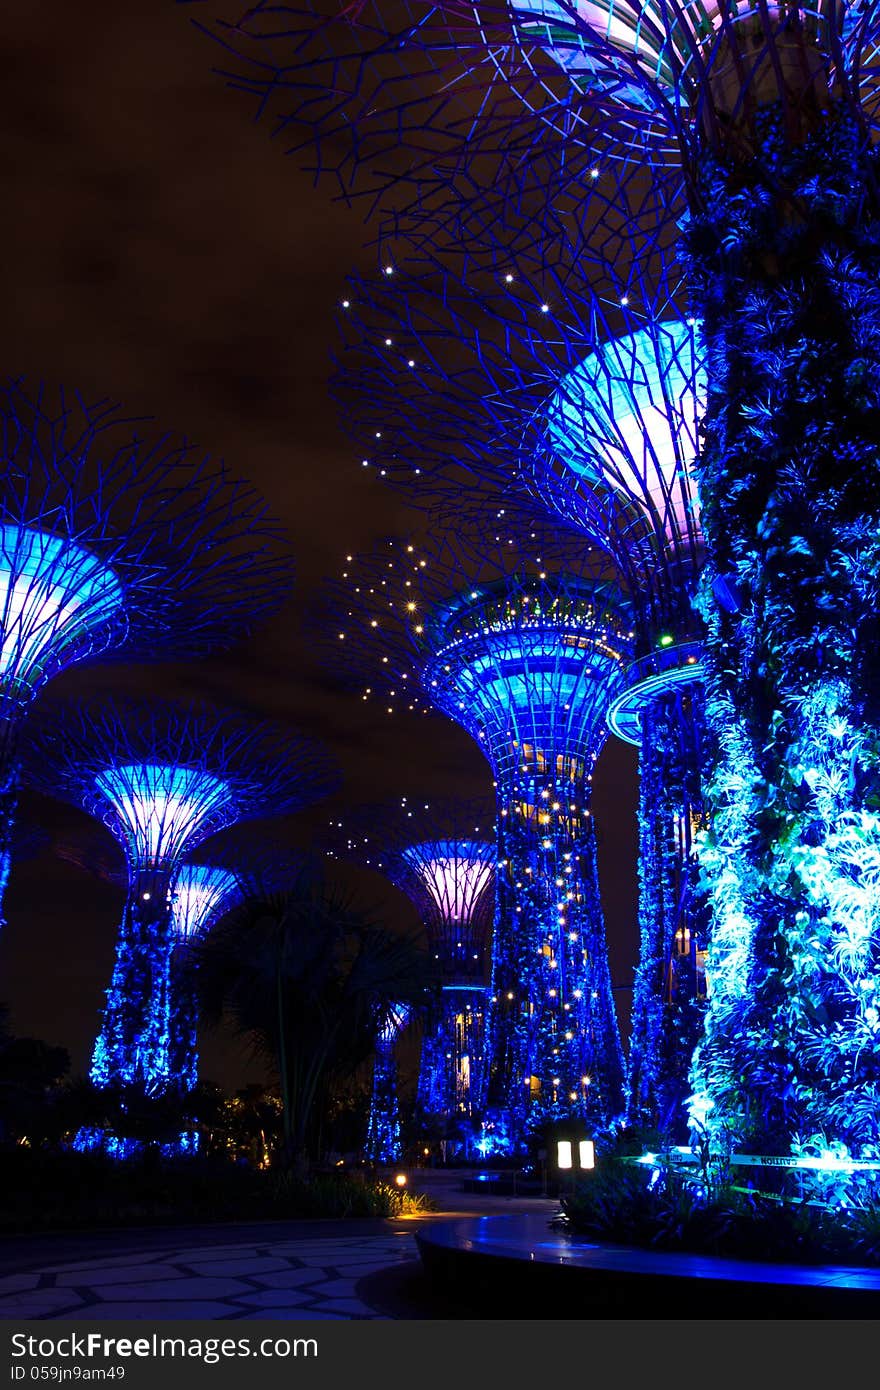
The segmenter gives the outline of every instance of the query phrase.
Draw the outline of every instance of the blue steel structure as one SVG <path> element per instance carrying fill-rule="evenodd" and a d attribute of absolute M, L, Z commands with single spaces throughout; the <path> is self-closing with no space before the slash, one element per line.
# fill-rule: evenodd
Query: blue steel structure
<path fill-rule="evenodd" d="M 255 896 L 272 885 L 282 884 L 295 873 L 301 858 L 288 847 L 265 839 L 265 835 L 238 831 L 207 848 L 208 862 L 185 860 L 177 870 L 171 888 L 171 953 L 169 999 L 170 1074 L 179 1079 L 180 1089 L 190 1090 L 198 1080 L 198 1004 L 196 982 L 199 946 L 216 922 L 248 897 Z M 64 860 L 125 891 L 128 883 L 125 855 L 119 843 L 108 842 L 101 831 L 85 835 L 66 834 L 52 844 L 55 853 Z"/>
<path fill-rule="evenodd" d="M 250 817 L 291 812 L 332 791 L 335 779 L 327 756 L 313 743 L 280 726 L 254 723 L 197 706 L 156 706 L 136 701 L 108 701 L 85 708 L 77 703 L 60 703 L 46 710 L 29 749 L 26 773 L 29 784 L 51 795 L 64 795 L 103 822 L 124 850 L 127 868 L 126 901 L 102 1024 L 94 1049 L 90 1073 L 94 1085 L 134 1087 L 149 1097 L 186 1090 L 194 1081 L 193 1059 L 186 1040 L 173 1036 L 172 961 L 182 927 L 195 921 L 195 914 L 182 915 L 175 885 L 188 882 L 184 861 L 201 842 L 218 831 Z"/>
<path fill-rule="evenodd" d="M 493 915 L 496 850 L 493 818 L 484 803 L 440 798 L 425 802 L 403 798 L 397 803 L 376 803 L 353 809 L 343 821 L 332 821 L 328 836 L 329 852 L 381 873 L 406 894 L 419 913 L 440 985 L 440 1008 L 424 1021 L 416 1101 L 423 1113 L 447 1121 L 478 1116 L 482 1107 L 485 1027 Z"/>
<path fill-rule="evenodd" d="M 124 415 L 110 400 L 88 401 L 75 392 L 55 391 L 8 377 L 0 383 L 0 701 L 0 890 L 8 876 L 19 780 L 19 749 L 28 710 L 47 682 L 74 665 L 99 660 L 193 656 L 228 645 L 286 597 L 293 577 L 290 557 L 281 529 L 266 515 L 264 504 L 251 485 L 233 478 L 222 463 L 200 456 L 191 444 Z"/>
<path fill-rule="evenodd" d="M 876 3 L 733 6 L 658 0 L 644 6 L 535 1 L 450 11 L 427 5 L 356 7 L 330 19 L 257 4 L 229 46 L 246 50 L 236 78 L 304 136 L 309 127 L 347 190 L 369 186 L 394 211 L 398 188 L 413 189 L 436 153 L 437 112 L 460 111 L 436 164 L 454 203 L 484 183 L 482 168 L 508 167 L 510 191 L 532 141 L 560 168 L 587 149 L 596 160 L 635 157 L 679 180 L 666 225 L 684 213 L 678 245 L 694 315 L 701 321 L 710 384 L 698 468 L 706 558 L 699 600 L 704 619 L 711 829 L 700 858 L 711 911 L 710 1006 L 693 1073 L 692 1120 L 720 1174 L 735 1147 L 782 1158 L 872 1164 L 880 1154 L 880 1044 L 876 1027 L 877 873 L 876 762 L 880 748 L 875 635 L 880 579 L 876 434 L 880 250 L 876 158 L 880 8 Z M 520 124 L 509 104 L 521 106 L 523 135 L 505 156 L 503 132 Z M 329 61 L 335 82 L 314 83 Z M 346 120 L 354 122 L 350 141 L 338 139 Z"/>
<path fill-rule="evenodd" d="M 700 601 L 707 627 L 708 707 L 713 753 L 708 792 L 714 830 L 701 859 L 712 907 L 711 994 L 706 1030 L 693 1070 L 692 1118 L 719 1173 L 736 1147 L 825 1166 L 817 1190 L 834 1204 L 842 1181 L 851 1201 L 862 1186 L 876 1193 L 880 1157 L 880 1044 L 875 1024 L 879 918 L 875 912 L 880 825 L 876 814 L 877 662 L 873 640 L 880 568 L 876 487 L 880 462 L 872 421 L 877 408 L 880 233 L 876 140 L 880 14 L 877 5 L 751 7 L 705 12 L 663 1 L 654 10 L 666 24 L 655 54 L 636 52 L 619 31 L 599 34 L 593 12 L 565 12 L 561 25 L 537 21 L 549 54 L 558 60 L 560 31 L 579 68 L 628 66 L 634 82 L 630 111 L 651 150 L 658 114 L 676 139 L 688 205 L 679 249 L 695 310 L 702 317 L 711 385 L 698 471 L 707 554 Z M 562 63 L 578 92 L 584 90 L 567 55 Z"/>
<path fill-rule="evenodd" d="M 419 546 L 391 541 L 371 557 L 358 558 L 329 599 L 341 664 L 370 681 L 364 696 L 381 695 L 388 709 L 430 707 L 459 722 L 476 740 L 494 773 L 497 807 L 497 906 L 493 934 L 486 1101 L 499 1143 L 518 1149 L 533 1126 L 551 1117 L 577 1115 L 601 1131 L 619 1119 L 622 1103 L 622 1056 L 609 970 L 590 799 L 593 768 L 607 737 L 606 711 L 620 687 L 632 637 L 625 602 L 599 566 L 585 558 L 582 545 L 566 546 L 536 530 L 470 537 L 463 526 Z"/>
<path fill-rule="evenodd" d="M 689 1063 L 698 1034 L 705 991 L 706 909 L 696 889 L 695 839 L 706 820 L 700 776 L 704 753 L 701 622 L 692 605 L 704 552 L 693 471 L 706 386 L 699 325 L 675 307 L 679 284 L 671 266 L 656 255 L 650 286 L 630 275 L 626 293 L 611 283 L 615 268 L 594 252 L 583 257 L 582 276 L 554 286 L 551 308 L 540 296 L 540 266 L 521 253 L 516 277 L 471 265 L 464 280 L 423 249 L 389 281 L 349 281 L 340 315 L 345 339 L 334 382 L 343 420 L 364 461 L 389 482 L 423 503 L 510 515 L 513 498 L 550 511 L 613 561 L 631 599 L 635 629 L 634 655 L 608 716 L 612 731 L 640 748 L 640 960 L 635 983 L 628 1084 L 628 1116 L 685 1139 Z M 593 291 L 589 276 L 604 271 L 605 295 Z"/>
<path fill-rule="evenodd" d="M 373 1163 L 385 1165 L 397 1162 L 401 1159 L 401 1135 L 396 1047 L 410 1020 L 412 1009 L 407 1003 L 391 1005 L 388 1018 L 377 1037 L 374 1055 L 370 1109 L 365 1146 L 366 1155 Z"/>
<path fill-rule="evenodd" d="M 299 872 L 303 856 L 285 845 L 266 838 L 265 833 L 237 825 L 231 834 L 203 848 L 204 861 L 188 859 L 179 866 L 171 886 L 171 924 L 172 942 L 169 1017 L 170 1051 L 169 1072 L 186 1091 L 197 1084 L 199 1065 L 198 1036 L 199 1013 L 197 980 L 201 946 L 207 934 L 225 915 L 250 898 L 282 888 Z"/>
<path fill-rule="evenodd" d="M 203 938 L 214 922 L 242 901 L 247 891 L 246 879 L 234 868 L 223 864 L 184 862 L 177 871 L 171 886 L 171 923 L 172 943 L 169 970 L 169 1072 L 183 1091 L 191 1090 L 198 1081 L 198 1009 L 191 949 L 192 945 Z"/>

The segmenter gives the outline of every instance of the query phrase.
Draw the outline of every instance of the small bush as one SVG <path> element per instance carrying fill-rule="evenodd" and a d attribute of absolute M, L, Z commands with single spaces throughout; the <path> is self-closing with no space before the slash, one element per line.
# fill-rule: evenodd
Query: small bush
<path fill-rule="evenodd" d="M 781 1201 L 768 1196 L 729 1189 L 705 1200 L 693 1185 L 670 1173 L 654 1184 L 649 1183 L 649 1170 L 610 1160 L 579 1184 L 574 1194 L 561 1198 L 565 1228 L 592 1238 L 655 1249 L 687 1252 L 774 1262 L 880 1264 L 880 1206 L 846 1208 L 834 1211 L 804 1202 Z"/>
<path fill-rule="evenodd" d="M 163 1159 L 152 1153 L 120 1162 L 100 1153 L 60 1152 L 19 1147 L 0 1151 L 0 1232 L 9 1233 L 185 1223 L 304 1218 L 389 1217 L 434 1209 L 431 1201 L 384 1184 L 342 1175 L 319 1176 L 306 1180 L 232 1163 L 224 1159 L 193 1158 Z"/>
<path fill-rule="evenodd" d="M 436 1203 L 424 1194 L 415 1194 L 380 1181 L 366 1182 L 342 1176 L 322 1176 L 305 1180 L 281 1173 L 271 1179 L 272 1203 L 278 1215 L 358 1217 L 393 1217 L 434 1210 Z"/>

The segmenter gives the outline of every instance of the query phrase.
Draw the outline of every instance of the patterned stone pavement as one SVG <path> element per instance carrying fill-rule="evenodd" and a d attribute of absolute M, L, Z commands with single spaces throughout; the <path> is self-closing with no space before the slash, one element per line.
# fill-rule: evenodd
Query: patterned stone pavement
<path fill-rule="evenodd" d="M 488 1215 L 514 1212 L 551 1215 L 558 1205 L 547 1198 L 494 1196 L 491 1191 L 462 1192 L 462 1174 L 453 1170 L 418 1170 L 412 1174 L 412 1189 L 428 1194 L 435 1202 L 436 1214 L 397 1219 L 303 1220 L 223 1225 L 72 1232 L 6 1238 L 0 1242 L 0 1319 L 54 1319 L 75 1320 L 196 1318 L 227 1319 L 358 1319 L 451 1316 L 442 1300 L 430 1296 L 413 1311 L 410 1296 L 382 1296 L 382 1310 L 370 1305 L 370 1283 L 359 1288 L 359 1281 L 388 1270 L 390 1280 L 402 1265 L 421 1270 L 414 1235 L 420 1225 L 467 1215 Z"/>
<path fill-rule="evenodd" d="M 81 1320 L 197 1318 L 226 1319 L 369 1319 L 384 1316 L 365 1304 L 355 1291 L 360 1278 L 418 1258 L 412 1230 L 388 1229 L 374 1235 L 304 1236 L 300 1238 L 217 1245 L 174 1246 L 73 1262 L 44 1263 L 40 1268 L 0 1276 L 0 1318 Z"/>

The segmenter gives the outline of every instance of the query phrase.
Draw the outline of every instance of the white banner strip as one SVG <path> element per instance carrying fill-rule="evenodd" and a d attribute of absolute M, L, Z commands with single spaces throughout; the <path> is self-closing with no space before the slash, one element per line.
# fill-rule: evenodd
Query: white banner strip
<path fill-rule="evenodd" d="M 730 1166 L 794 1169 L 809 1171 L 843 1172 L 880 1170 L 880 1160 L 858 1160 L 838 1158 L 791 1158 L 776 1156 L 738 1154 L 731 1157 Z"/>

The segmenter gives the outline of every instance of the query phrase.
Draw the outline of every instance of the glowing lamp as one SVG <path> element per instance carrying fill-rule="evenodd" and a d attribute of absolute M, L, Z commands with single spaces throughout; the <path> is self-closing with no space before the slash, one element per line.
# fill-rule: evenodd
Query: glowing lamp
<path fill-rule="evenodd" d="M 573 1148 L 571 1140 L 559 1140 L 557 1143 L 557 1165 L 560 1170 L 571 1170 L 573 1167 Z"/>
<path fill-rule="evenodd" d="M 108 622 L 123 606 L 124 593 L 113 571 L 80 546 L 41 531 L 7 524 L 0 526 L 0 625 L 3 634 L 0 649 L 0 681 L 32 687 L 38 684 L 48 657 L 57 664 L 60 654 L 67 654 L 78 642 L 87 642 L 91 633 Z"/>
<path fill-rule="evenodd" d="M 595 1156 L 594 1141 L 590 1140 L 581 1140 L 578 1147 L 579 1153 L 579 1165 L 581 1170 L 592 1170 L 595 1166 Z"/>
<path fill-rule="evenodd" d="M 407 1184 L 408 1179 L 406 1173 L 399 1173 L 395 1175 L 395 1185 L 400 1188 L 404 1188 Z"/>
<path fill-rule="evenodd" d="M 706 377 L 702 349 L 695 325 L 673 319 L 606 341 L 563 378 L 551 400 L 545 419 L 546 434 L 559 462 L 587 485 L 599 483 L 621 494 L 654 519 L 670 539 L 691 534 L 698 518 L 698 501 L 690 467 L 699 449 L 698 425 L 705 403 Z"/>

